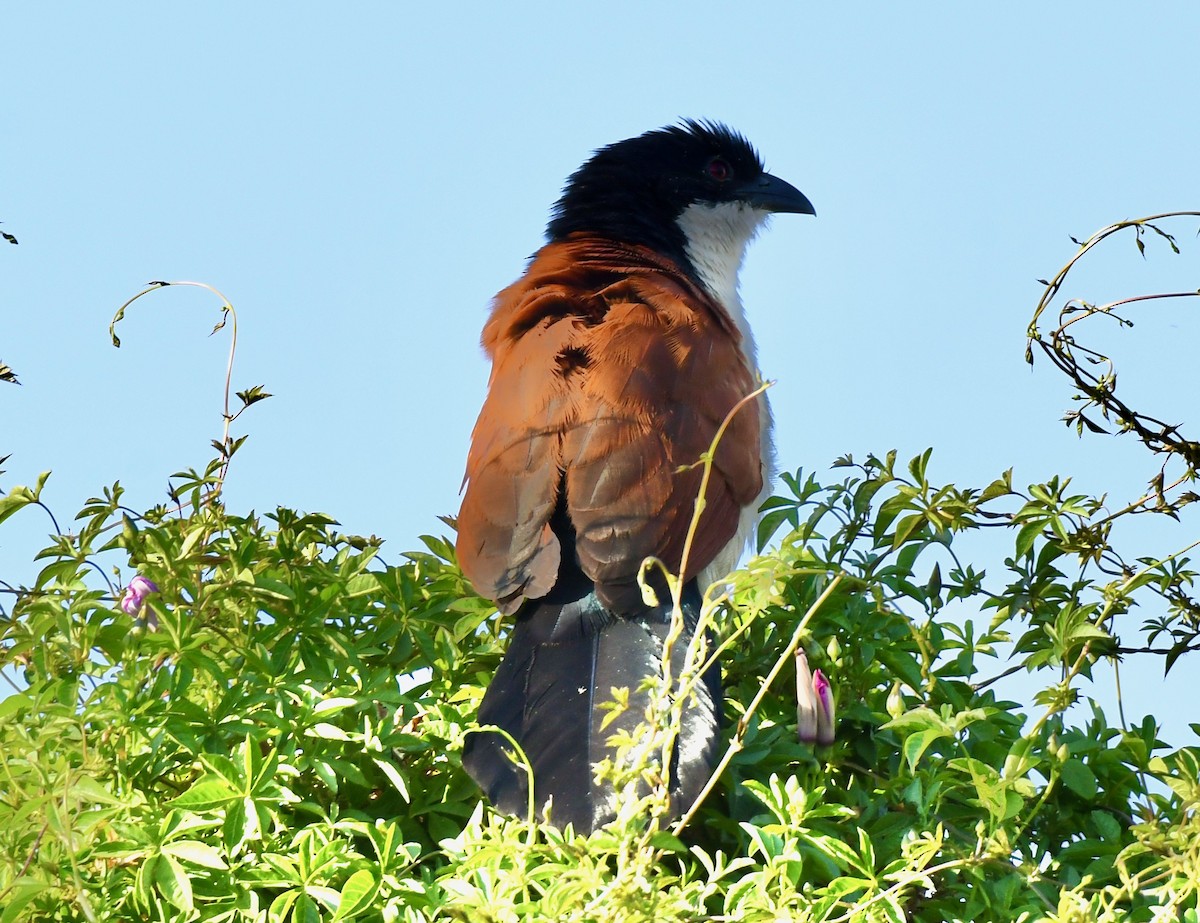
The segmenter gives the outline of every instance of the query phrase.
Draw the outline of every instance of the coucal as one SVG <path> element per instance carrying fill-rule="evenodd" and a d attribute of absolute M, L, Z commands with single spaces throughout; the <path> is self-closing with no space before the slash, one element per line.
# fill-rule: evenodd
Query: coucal
<path fill-rule="evenodd" d="M 595 781 L 592 766 L 612 753 L 608 738 L 645 720 L 644 678 L 658 674 L 673 607 L 661 579 L 655 608 L 645 603 L 637 579 L 643 560 L 652 555 L 678 574 L 703 472 L 697 464 L 731 409 L 759 386 L 754 344 L 737 291 L 738 273 L 746 246 L 771 212 L 816 214 L 808 198 L 767 171 L 747 139 L 719 123 L 687 121 L 601 148 L 570 177 L 547 225 L 547 243 L 532 257 L 523 277 L 497 295 L 481 341 L 493 364 L 486 399 L 473 431 L 456 539 L 459 564 L 477 591 L 515 619 L 508 650 L 479 707 L 478 723 L 503 728 L 520 744 L 533 768 L 535 806 L 557 824 L 587 833 L 614 817 L 616 796 L 611 785 Z M 700 590 L 735 566 L 753 529 L 770 474 L 770 417 L 762 396 L 736 412 L 716 451 L 701 517 L 683 575 L 684 635 L 672 649 L 676 677 L 700 612 Z M 689 807 L 711 772 L 719 736 L 721 701 L 720 666 L 713 666 L 687 703 L 670 770 L 673 809 Z M 524 815 L 528 796 L 526 771 L 513 762 L 504 736 L 486 731 L 468 735 L 462 762 L 498 810 Z M 630 690 L 629 709 L 602 730 L 614 687 Z"/>

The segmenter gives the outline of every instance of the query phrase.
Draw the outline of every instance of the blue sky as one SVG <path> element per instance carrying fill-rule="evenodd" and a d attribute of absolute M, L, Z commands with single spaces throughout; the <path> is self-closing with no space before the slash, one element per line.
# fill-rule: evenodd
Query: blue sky
<path fill-rule="evenodd" d="M 46 497 L 64 521 L 103 486 L 120 478 L 134 507 L 161 501 L 170 472 L 204 464 L 218 435 L 227 338 L 209 336 L 218 303 L 200 290 L 166 290 L 133 306 L 113 349 L 106 330 L 114 310 L 151 279 L 199 279 L 223 290 L 242 321 L 234 388 L 260 384 L 275 395 L 242 418 L 250 438 L 234 463 L 226 499 L 237 510 L 290 506 L 333 514 L 349 532 L 383 535 L 392 561 L 455 510 L 467 442 L 488 374 L 477 340 L 491 296 L 522 272 L 565 177 L 596 147 L 687 116 L 726 120 L 757 144 L 770 168 L 811 197 L 819 217 L 780 216 L 750 251 L 741 285 L 772 391 L 781 467 L 825 471 L 838 454 L 898 451 L 906 458 L 934 445 L 933 477 L 981 487 L 1010 465 L 1019 484 L 1070 473 L 1080 488 L 1124 501 L 1138 494 L 1154 467 L 1134 443 L 1076 436 L 1059 423 L 1070 392 L 1044 363 L 1031 372 L 1022 360 L 1025 328 L 1046 277 L 1074 253 L 1071 241 L 1117 219 L 1197 206 L 1196 48 L 1200 10 L 1195 4 L 815 5 L 792 3 L 424 4 L 214 4 L 7 5 L 0 15 L 0 120 L 4 167 L 0 219 L 21 245 L 0 249 L 1 358 L 19 373 L 24 387 L 0 389 L 0 455 L 9 454 L 5 488 L 54 470 Z M 1120 340 L 1122 387 L 1184 425 L 1194 420 L 1191 352 L 1200 324 L 1179 305 L 1147 310 Z M 1139 260 L 1130 242 L 1082 273 L 1072 293 L 1097 300 L 1196 284 L 1198 246 L 1185 230 L 1183 258 Z M 47 526 L 32 510 L 0 531 L 0 578 L 29 581 Z M 1123 682 L 1132 718 L 1187 688 L 1152 671 Z M 1139 527 L 1137 552 L 1162 555 L 1194 540 L 1195 519 Z M 1163 715 L 1177 731 L 1194 717 L 1180 707 Z"/>

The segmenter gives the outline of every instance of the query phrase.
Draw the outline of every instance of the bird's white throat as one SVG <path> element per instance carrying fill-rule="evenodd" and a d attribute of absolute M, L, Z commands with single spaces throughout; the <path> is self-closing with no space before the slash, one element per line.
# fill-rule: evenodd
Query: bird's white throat
<path fill-rule="evenodd" d="M 752 371 L 757 371 L 756 346 L 738 294 L 738 275 L 747 246 L 764 225 L 769 213 L 740 202 L 698 203 L 687 206 L 676 220 L 685 237 L 685 252 L 702 283 L 730 315 L 743 337 L 743 349 Z"/>

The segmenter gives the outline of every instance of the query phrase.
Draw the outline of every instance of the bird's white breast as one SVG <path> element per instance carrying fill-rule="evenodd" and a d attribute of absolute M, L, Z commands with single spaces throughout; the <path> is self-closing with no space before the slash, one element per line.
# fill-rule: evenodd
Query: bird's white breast
<path fill-rule="evenodd" d="M 765 224 L 769 213 L 738 202 L 713 204 L 694 204 L 687 207 L 676 220 L 685 236 L 685 252 L 702 283 L 725 309 L 741 333 L 741 350 L 748 367 L 755 376 L 759 374 L 755 341 L 738 292 L 738 275 L 748 244 Z M 724 577 L 735 567 L 754 533 L 758 518 L 758 509 L 771 492 L 771 486 L 776 472 L 770 408 L 765 394 L 760 397 L 763 488 L 758 497 L 741 511 L 736 535 L 700 575 L 701 590 Z"/>

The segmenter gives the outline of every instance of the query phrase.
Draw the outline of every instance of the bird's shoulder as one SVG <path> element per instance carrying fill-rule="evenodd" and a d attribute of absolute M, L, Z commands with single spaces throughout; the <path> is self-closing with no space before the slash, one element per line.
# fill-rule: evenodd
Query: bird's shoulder
<path fill-rule="evenodd" d="M 626 322 L 650 323 L 664 330 L 687 328 L 707 336 L 717 332 L 735 343 L 742 339 L 737 327 L 723 307 L 676 262 L 650 248 L 583 234 L 574 234 L 563 240 L 549 243 L 534 254 L 521 277 L 497 294 L 481 340 L 489 355 L 496 356 L 528 334 L 568 318 L 578 327 L 618 326 Z"/>

